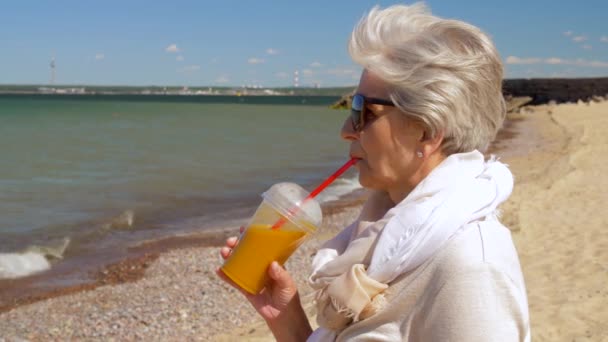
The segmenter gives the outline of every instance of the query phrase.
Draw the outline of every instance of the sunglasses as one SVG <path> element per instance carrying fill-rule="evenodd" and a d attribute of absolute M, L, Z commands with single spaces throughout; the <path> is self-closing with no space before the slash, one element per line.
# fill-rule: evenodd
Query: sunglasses
<path fill-rule="evenodd" d="M 392 101 L 382 99 L 366 97 L 360 94 L 355 94 L 352 99 L 351 106 L 351 119 L 353 127 L 356 132 L 361 132 L 364 127 L 366 123 L 365 121 L 366 115 L 367 105 L 372 104 L 382 105 L 387 106 L 396 106 Z"/>

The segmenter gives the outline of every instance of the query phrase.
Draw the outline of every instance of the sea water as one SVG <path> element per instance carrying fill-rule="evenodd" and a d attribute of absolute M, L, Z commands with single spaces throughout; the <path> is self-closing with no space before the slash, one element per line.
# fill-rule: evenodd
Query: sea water
<path fill-rule="evenodd" d="M 295 182 L 310 190 L 348 159 L 348 144 L 340 139 L 339 131 L 348 113 L 327 108 L 334 97 L 233 97 L 153 96 L 69 96 L 1 95 L 0 100 L 0 145 L 2 151 L 0 173 L 0 260 L 0 277 L 10 277 L 7 264 L 18 256 L 37 254 L 48 260 L 66 257 L 79 257 L 121 242 L 126 246 L 143 240 L 210 229 L 234 226 L 250 215 L 259 202 L 261 193 L 275 183 L 284 181 Z M 333 200 L 359 187 L 353 171 L 321 195 L 320 201 Z M 37 257 L 19 261 L 44 262 Z"/>

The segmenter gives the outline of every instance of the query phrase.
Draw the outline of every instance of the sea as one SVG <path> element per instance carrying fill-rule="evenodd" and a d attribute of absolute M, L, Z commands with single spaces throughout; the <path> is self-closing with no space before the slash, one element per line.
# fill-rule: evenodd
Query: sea
<path fill-rule="evenodd" d="M 272 185 L 279 182 L 295 182 L 310 191 L 347 160 L 349 145 L 340 138 L 339 132 L 348 112 L 328 108 L 337 97 L 268 96 L 56 95 L 0 95 L 0 279 L 17 278 L 44 271 L 71 260 L 113 261 L 125 250 L 147 241 L 208 231 L 238 229 L 252 214 L 261 199 L 260 195 Z M 321 203 L 328 203 L 359 189 L 356 172 L 353 168 L 318 196 Z"/>

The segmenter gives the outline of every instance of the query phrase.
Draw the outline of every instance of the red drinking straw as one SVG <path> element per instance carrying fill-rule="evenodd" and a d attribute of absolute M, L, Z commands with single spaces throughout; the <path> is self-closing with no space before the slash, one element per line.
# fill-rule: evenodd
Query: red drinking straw
<path fill-rule="evenodd" d="M 353 157 L 349 160 L 342 166 L 330 176 L 325 180 L 306 197 L 302 202 L 303 203 L 310 199 L 312 199 L 318 195 L 322 191 L 337 178 L 343 174 L 346 170 L 356 163 L 357 159 Z M 272 227 L 273 230 L 279 229 L 282 225 L 286 223 L 286 217 L 281 217 Z M 298 206 L 290 210 L 291 214 L 298 210 Z"/>

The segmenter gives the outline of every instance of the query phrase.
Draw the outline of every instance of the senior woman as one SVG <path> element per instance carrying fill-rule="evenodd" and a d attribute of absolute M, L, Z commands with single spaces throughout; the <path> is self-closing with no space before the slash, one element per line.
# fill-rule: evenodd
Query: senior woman
<path fill-rule="evenodd" d="M 486 161 L 481 153 L 494 138 L 505 117 L 505 106 L 501 91 L 503 73 L 500 58 L 491 40 L 478 28 L 460 21 L 442 19 L 431 15 L 421 3 L 410 6 L 393 6 L 382 10 L 375 7 L 353 30 L 349 45 L 351 57 L 364 68 L 352 105 L 351 116 L 345 120 L 341 134 L 350 144 L 350 154 L 357 159 L 360 183 L 372 191 L 358 219 L 321 247 L 314 259 L 309 283 L 316 291 L 318 329 L 313 332 L 299 300 L 296 285 L 287 271 L 275 262 L 269 268 L 269 283 L 260 295 L 247 297 L 267 323 L 277 340 L 342 341 L 360 340 L 407 341 L 526 341 L 530 339 L 526 291 L 517 255 L 509 231 L 498 220 L 498 207 L 511 193 L 514 179 L 506 166 L 493 158 Z M 237 241 L 233 237 L 220 252 L 226 258 Z"/>

